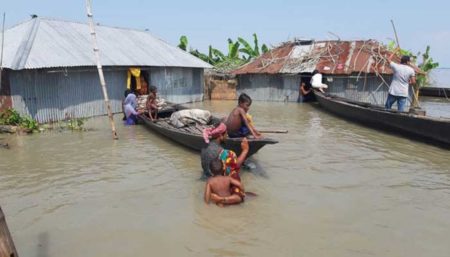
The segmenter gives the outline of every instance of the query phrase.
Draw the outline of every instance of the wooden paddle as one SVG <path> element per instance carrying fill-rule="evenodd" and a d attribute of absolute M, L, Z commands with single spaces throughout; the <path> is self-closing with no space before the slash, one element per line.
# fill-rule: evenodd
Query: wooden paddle
<path fill-rule="evenodd" d="M 245 194 L 247 196 L 255 197 L 258 196 L 256 193 L 246 191 Z"/>
<path fill-rule="evenodd" d="M 261 133 L 288 133 L 288 130 L 284 130 L 270 129 L 263 129 L 261 130 L 257 130 Z"/>

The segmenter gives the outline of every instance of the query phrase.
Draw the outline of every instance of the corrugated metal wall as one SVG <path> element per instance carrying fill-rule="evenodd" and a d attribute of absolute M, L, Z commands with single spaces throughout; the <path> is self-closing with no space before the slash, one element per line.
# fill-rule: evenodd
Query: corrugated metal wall
<path fill-rule="evenodd" d="M 297 101 L 299 92 L 300 76 L 296 75 L 290 76 L 286 75 L 250 74 L 238 75 L 238 81 L 237 94 L 246 93 L 252 97 L 252 99 L 262 101 Z M 358 74 L 354 74 L 350 76 L 324 76 L 324 83 L 329 86 L 327 93 L 347 98 L 356 101 L 367 102 L 378 105 L 384 105 L 388 92 L 388 86 L 385 84 L 390 84 L 391 76 L 387 75 L 383 76 L 384 81 L 380 78 L 372 74 L 358 76 Z M 410 88 L 410 96 L 413 95 Z"/>
<path fill-rule="evenodd" d="M 104 104 L 103 96 L 96 68 L 87 68 L 83 70 L 79 69 L 55 70 L 33 70 L 11 71 L 10 77 L 11 85 L 11 94 L 13 102 L 13 107 L 21 113 L 29 115 L 40 122 L 48 122 L 60 120 L 70 117 L 89 117 L 107 114 Z M 202 100 L 203 94 L 203 68 L 142 68 L 150 72 L 150 83 L 157 86 L 161 97 L 177 103 L 182 103 Z M 126 80 L 127 68 L 103 68 L 112 110 L 115 113 L 122 112 L 122 104 L 123 94 L 126 87 Z"/>
<path fill-rule="evenodd" d="M 156 67 L 149 70 L 150 76 L 150 84 L 157 87 L 159 96 L 169 101 L 177 103 L 183 103 L 201 101 L 203 100 L 203 89 L 204 85 L 203 74 L 203 69 L 199 68 L 187 68 L 165 67 Z"/>
<path fill-rule="evenodd" d="M 237 94 L 245 93 L 249 95 L 253 100 L 262 101 L 297 101 L 299 90 L 300 77 L 298 76 L 281 75 L 255 74 L 247 74 L 238 76 Z"/>
<path fill-rule="evenodd" d="M 354 75 L 345 77 L 341 76 L 325 78 L 324 82 L 329 85 L 328 93 L 349 99 L 362 102 L 367 102 L 372 104 L 379 105 L 383 106 L 387 98 L 389 86 L 391 79 L 391 75 L 383 75 L 383 81 L 380 77 L 370 74 L 365 77 L 364 74 L 360 76 L 357 74 L 352 74 Z M 410 87 L 410 96 L 412 96 L 412 92 Z M 406 104 L 409 106 L 410 103 Z"/>
<path fill-rule="evenodd" d="M 29 115 L 40 122 L 48 122 L 60 120 L 70 117 L 89 117 L 106 114 L 106 109 L 104 105 L 103 96 L 96 68 L 87 68 L 84 70 L 77 69 L 57 70 L 53 71 L 49 70 L 33 70 L 11 71 L 11 91 L 13 102 L 13 107 L 21 113 Z M 112 70 L 104 69 L 104 73 L 111 105 L 112 111 L 116 113 L 122 110 L 122 101 L 126 83 L 126 69 Z"/>

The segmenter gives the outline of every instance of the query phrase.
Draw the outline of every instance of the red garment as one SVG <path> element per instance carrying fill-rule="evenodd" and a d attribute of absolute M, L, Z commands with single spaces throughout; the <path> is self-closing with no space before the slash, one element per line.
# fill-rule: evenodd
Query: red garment
<path fill-rule="evenodd" d="M 217 137 L 219 135 L 224 134 L 227 130 L 227 128 L 225 124 L 224 123 L 220 123 L 216 128 L 207 128 L 203 130 L 203 137 L 206 143 L 208 143 L 211 141 L 208 139 Z"/>
<path fill-rule="evenodd" d="M 240 167 L 238 167 L 237 162 L 237 157 L 235 153 L 233 151 L 224 149 L 221 153 L 220 152 L 219 159 L 223 162 L 224 172 L 224 176 L 229 176 L 234 179 L 238 180 L 239 182 L 241 181 L 240 176 Z M 230 191 L 231 194 L 238 194 L 244 201 L 245 194 L 246 193 L 239 188 L 240 187 L 235 186 L 231 186 Z"/>

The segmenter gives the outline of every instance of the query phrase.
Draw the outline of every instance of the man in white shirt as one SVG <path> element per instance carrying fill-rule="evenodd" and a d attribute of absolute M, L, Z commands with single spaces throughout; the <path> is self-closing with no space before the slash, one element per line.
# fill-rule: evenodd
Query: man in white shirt
<path fill-rule="evenodd" d="M 322 75 L 318 70 L 314 70 L 312 74 L 313 75 L 311 79 L 311 86 L 316 89 L 320 90 L 323 94 L 324 93 L 323 89 L 325 88 L 325 89 L 329 87 L 327 85 L 322 83 Z"/>
<path fill-rule="evenodd" d="M 410 62 L 410 56 L 402 56 L 400 65 L 391 61 L 392 55 L 389 59 L 390 66 L 393 71 L 393 75 L 391 83 L 389 89 L 389 93 L 386 101 L 385 108 L 390 110 L 392 106 L 397 101 L 397 106 L 399 111 L 404 112 L 407 99 L 409 95 L 409 84 L 415 84 L 416 82 L 414 69 L 409 66 Z"/>

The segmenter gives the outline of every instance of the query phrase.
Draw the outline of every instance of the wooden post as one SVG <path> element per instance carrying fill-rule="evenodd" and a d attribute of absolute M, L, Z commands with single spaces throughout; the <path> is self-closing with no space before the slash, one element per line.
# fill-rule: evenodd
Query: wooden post
<path fill-rule="evenodd" d="M 5 216 L 0 206 L 0 257 L 17 257 L 18 255 L 11 236 L 9 230 L 7 226 Z"/>
<path fill-rule="evenodd" d="M 90 29 L 90 33 L 92 37 L 93 49 L 96 60 L 98 72 L 103 93 L 104 97 L 105 105 L 107 109 L 108 115 L 110 121 L 112 132 L 113 139 L 117 140 L 118 136 L 116 131 L 110 104 L 106 87 L 106 83 L 105 81 L 101 63 L 100 60 L 99 49 L 97 45 L 96 34 L 94 27 L 94 23 L 91 5 L 91 0 L 86 0 L 86 7 L 88 20 Z"/>
<path fill-rule="evenodd" d="M 391 18 L 391 23 L 393 27 L 395 37 L 396 41 L 398 47 L 400 48 L 398 36 L 396 30 L 394 23 L 394 22 Z"/>
<path fill-rule="evenodd" d="M 4 41 L 4 33 L 5 17 L 5 13 L 3 13 L 2 28 L 2 34 L 1 45 L 0 62 L 0 90 L 1 92 L 2 84 L 3 66 L 3 59 Z"/>

